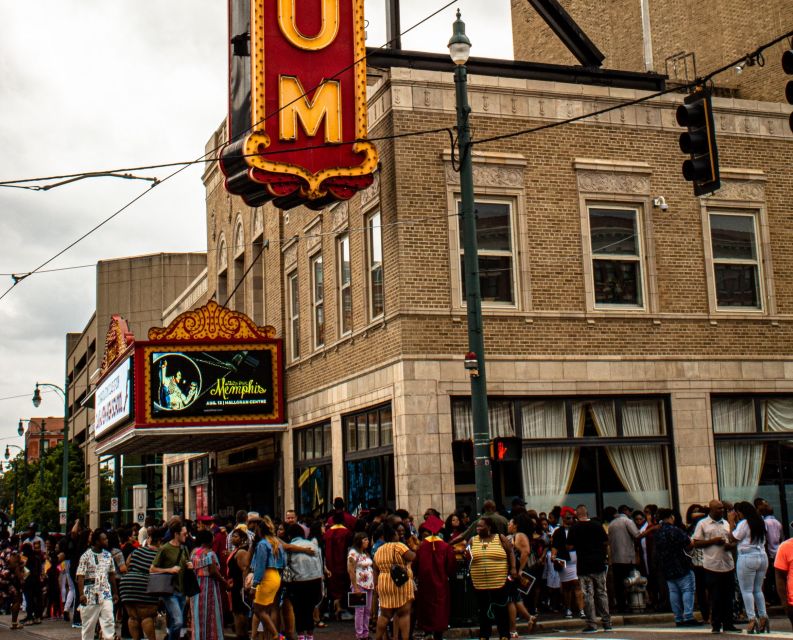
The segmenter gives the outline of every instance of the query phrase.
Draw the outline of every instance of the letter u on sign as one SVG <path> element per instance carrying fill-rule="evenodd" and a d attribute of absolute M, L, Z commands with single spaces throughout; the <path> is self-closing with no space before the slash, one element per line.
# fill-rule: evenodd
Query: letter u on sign
<path fill-rule="evenodd" d="M 278 21 L 280 29 L 286 39 L 295 46 L 305 50 L 316 51 L 323 49 L 334 41 L 339 31 L 340 16 L 339 5 L 340 0 L 300 0 L 302 5 L 321 2 L 321 27 L 318 33 L 312 37 L 302 33 L 297 26 L 297 7 L 298 0 L 278 0 Z"/>

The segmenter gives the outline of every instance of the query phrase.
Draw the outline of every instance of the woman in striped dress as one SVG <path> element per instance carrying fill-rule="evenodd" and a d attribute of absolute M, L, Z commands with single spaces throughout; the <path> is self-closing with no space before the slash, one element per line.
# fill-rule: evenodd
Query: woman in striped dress
<path fill-rule="evenodd" d="M 217 555 L 212 551 L 213 535 L 208 529 L 197 532 L 196 537 L 199 545 L 193 552 L 191 559 L 198 581 L 200 590 L 198 594 L 191 599 L 192 623 L 192 640 L 223 640 L 223 617 L 220 590 L 227 585 L 220 574 Z"/>
<path fill-rule="evenodd" d="M 157 554 L 163 536 L 166 530 L 162 528 L 152 528 L 148 538 L 146 546 L 135 549 L 127 560 L 127 572 L 121 578 L 119 587 L 121 600 L 128 615 L 128 625 L 131 637 L 135 640 L 140 640 L 143 635 L 149 640 L 155 640 L 155 626 L 158 607 L 159 597 L 147 593 L 149 570 Z"/>
<path fill-rule="evenodd" d="M 387 625 L 394 618 L 394 640 L 407 640 L 409 636 L 411 605 L 414 598 L 414 584 L 410 563 L 415 557 L 415 553 L 404 544 L 398 541 L 398 532 L 387 523 L 382 526 L 384 543 L 379 547 L 374 557 L 374 581 L 379 601 L 380 611 L 377 621 L 376 640 L 383 640 L 386 636 Z M 399 586 L 392 579 L 391 571 L 394 566 L 401 567 L 406 572 L 407 580 Z"/>
<path fill-rule="evenodd" d="M 502 535 L 498 533 L 493 519 L 486 516 L 478 520 L 476 528 L 477 534 L 471 538 L 467 551 L 470 558 L 470 575 L 477 598 L 479 622 L 479 639 L 484 640 L 490 638 L 492 630 L 491 619 L 495 618 L 499 636 L 503 640 L 508 639 L 510 635 L 508 608 L 510 597 L 507 580 L 517 578 L 514 553 L 510 542 Z"/>

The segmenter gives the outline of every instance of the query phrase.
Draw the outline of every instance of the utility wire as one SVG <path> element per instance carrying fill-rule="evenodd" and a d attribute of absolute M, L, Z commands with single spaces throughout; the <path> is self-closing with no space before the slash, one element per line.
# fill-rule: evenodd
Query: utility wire
<path fill-rule="evenodd" d="M 29 182 L 43 182 L 73 178 L 79 178 L 112 175 L 126 172 L 150 170 L 154 169 L 213 162 L 220 158 L 214 157 L 207 158 L 207 156 L 221 149 L 226 143 L 222 143 L 193 161 L 178 162 L 141 166 L 130 168 L 84 173 L 67 174 L 40 178 L 33 178 L 5 181 L 0 181 L 0 187 L 7 187 Z M 369 55 L 368 51 L 366 54 L 309 89 L 290 102 L 280 107 L 275 111 L 268 114 L 245 130 L 240 135 L 251 131 L 264 122 L 300 100 L 327 82 L 350 70 L 367 59 Z M 452 0 L 403 31 L 397 36 L 381 45 L 378 49 L 386 49 L 397 40 L 425 23 L 460 0 Z M 415 135 L 420 135 L 424 132 L 393 135 L 380 138 L 370 138 L 338 143 L 339 145 L 354 144 L 358 142 L 367 141 L 371 142 Z M 321 148 L 326 148 L 327 144 L 283 151 L 274 151 L 255 154 L 260 156 Z"/>
<path fill-rule="evenodd" d="M 710 81 L 716 76 L 735 67 L 740 64 L 750 61 L 754 64 L 763 58 L 762 52 L 767 49 L 781 42 L 793 37 L 793 31 L 790 31 L 760 46 L 752 52 L 745 54 L 741 57 L 687 84 L 668 88 L 645 96 L 581 115 L 572 117 L 565 120 L 541 125 L 521 130 L 472 141 L 470 146 L 507 139 L 554 128 L 604 114 L 641 103 L 671 93 L 679 92 L 701 86 Z"/>
<path fill-rule="evenodd" d="M 0 302 L 21 282 L 32 274 L 37 272 L 116 217 L 146 195 L 153 188 L 165 182 L 180 173 L 194 163 L 181 166 L 163 179 L 153 181 L 149 189 L 140 194 L 63 249 L 31 271 L 21 275 L 21 277 L 13 276 L 12 284 L 0 295 Z M 328 80 L 336 77 L 368 58 L 368 52 L 363 57 L 349 65 L 330 78 L 326 79 L 291 102 L 265 117 L 266 119 L 276 115 L 288 106 L 308 95 L 309 91 L 313 91 Z M 408 33 L 458 1 L 452 0 L 402 32 L 399 37 Z M 201 155 L 197 160 L 202 160 L 223 147 L 224 143 Z M 393 38 L 379 48 L 385 48 L 397 38 Z M 258 122 L 246 130 L 250 131 L 262 122 Z M 64 178 L 79 177 L 77 176 L 64 176 Z M 117 173 L 115 172 L 103 172 L 107 173 Z"/>
<path fill-rule="evenodd" d="M 539 126 L 472 141 L 471 146 L 520 136 L 562 126 L 620 109 L 642 103 L 670 93 L 683 91 L 704 84 L 716 76 L 740 64 L 762 59 L 762 52 L 780 42 L 793 37 L 792 30 L 762 45 L 753 51 L 689 83 L 649 94 L 633 100 L 623 102 L 598 110 L 556 122 L 548 123 Z M 71 244 L 30 272 L 12 275 L 14 282 L 0 297 L 0 301 L 21 281 L 35 273 L 107 223 L 149 192 L 145 191 Z M 154 182 L 151 187 L 157 186 L 179 173 L 189 166 L 201 162 L 213 161 L 217 158 L 207 160 L 206 156 L 222 147 L 221 145 L 203 155 L 198 159 L 189 163 L 172 163 L 168 165 L 153 165 L 149 168 L 168 166 L 179 166 L 180 168 L 159 182 Z M 429 135 L 445 131 L 450 132 L 448 126 L 424 131 L 408 132 L 367 140 L 372 141 L 395 139 L 405 137 Z M 402 35 L 413 29 L 455 2 L 451 2 L 407 30 Z M 325 145 L 315 145 L 289 151 L 308 150 L 327 147 Z M 270 154 L 284 153 L 286 151 L 274 151 Z M 266 117 L 277 115 L 278 110 Z M 148 167 L 139 167 L 134 170 L 142 170 Z M 353 144 L 358 141 L 354 141 L 342 144 Z M 11 183 L 0 183 L 1 187 Z"/>

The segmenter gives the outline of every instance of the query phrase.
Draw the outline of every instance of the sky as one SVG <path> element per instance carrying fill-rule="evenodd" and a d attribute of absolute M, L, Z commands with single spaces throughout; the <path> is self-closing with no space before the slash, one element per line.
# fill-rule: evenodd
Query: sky
<path fill-rule="evenodd" d="M 123 168 L 194 159 L 203 154 L 205 142 L 226 115 L 227 23 L 225 0 L 44 0 L 33 2 L 0 1 L 0 181 Z M 144 191 L 151 191 L 112 221 L 47 266 L 52 269 L 96 264 L 98 260 L 149 253 L 206 250 L 204 192 L 197 165 L 152 190 L 149 182 L 105 177 L 81 181 L 42 192 L 0 187 L 0 294 L 13 283 L 9 274 L 29 272 Z M 56 393 L 44 393 L 41 407 L 35 410 L 30 401 L 36 381 L 64 385 L 65 333 L 82 331 L 94 310 L 95 268 L 91 267 L 31 275 L 0 301 L 0 453 L 6 444 L 22 444 L 16 433 L 19 418 L 62 414 L 62 401 Z M 456 8 L 460 8 L 473 44 L 472 55 L 511 59 L 510 0 L 461 0 L 403 38 L 404 49 L 445 52 Z M 367 46 L 381 46 L 385 40 L 385 0 L 366 0 Z M 446 0 L 402 0 L 401 22 L 403 31 L 446 4 Z M 135 174 L 163 179 L 170 170 L 160 169 Z M 100 328 L 110 319 L 99 319 Z"/>

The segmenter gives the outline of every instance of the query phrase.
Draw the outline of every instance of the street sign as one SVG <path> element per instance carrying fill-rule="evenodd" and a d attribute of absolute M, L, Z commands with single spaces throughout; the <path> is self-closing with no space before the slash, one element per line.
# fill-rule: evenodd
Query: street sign
<path fill-rule="evenodd" d="M 67 497 L 65 497 L 61 496 L 60 498 L 59 496 L 59 506 L 58 510 L 63 513 L 67 511 Z"/>
<path fill-rule="evenodd" d="M 119 510 L 119 501 L 117 497 L 113 497 L 112 499 L 111 497 L 110 507 L 110 511 L 113 513 L 117 513 Z"/>
<path fill-rule="evenodd" d="M 63 525 L 67 524 L 67 516 L 66 512 L 61 511 L 59 515 L 59 525 Z"/>

